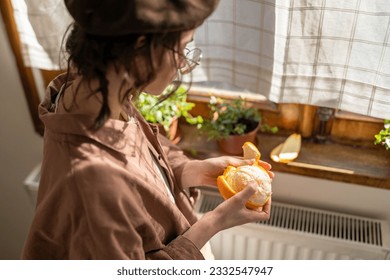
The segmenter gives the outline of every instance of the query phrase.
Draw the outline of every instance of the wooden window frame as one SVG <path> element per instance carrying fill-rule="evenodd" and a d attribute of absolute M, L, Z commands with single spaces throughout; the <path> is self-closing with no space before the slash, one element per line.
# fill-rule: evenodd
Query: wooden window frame
<path fill-rule="evenodd" d="M 389 159 L 386 151 L 378 151 L 379 147 L 373 152 L 374 134 L 378 133 L 383 127 L 383 120 L 340 111 L 336 111 L 326 123 L 326 132 L 330 140 L 338 144 L 344 145 L 345 149 L 351 149 L 351 147 L 370 147 L 370 150 L 359 150 L 360 155 L 349 157 L 350 161 L 368 160 L 366 169 L 359 166 L 350 174 L 341 173 L 332 167 L 339 164 L 339 159 L 322 154 L 328 162 L 327 170 L 323 165 L 308 163 L 307 166 L 273 164 L 279 171 L 348 182 L 352 182 L 390 189 L 390 170 L 385 166 L 390 166 Z M 276 137 L 266 139 L 264 147 L 268 153 L 272 146 L 289 134 L 295 132 L 300 132 L 304 139 L 310 139 L 315 137 L 319 121 L 317 113 L 320 107 L 310 105 L 292 104 L 276 104 L 253 95 L 245 98 L 251 106 L 258 108 L 262 115 L 263 121 L 272 126 L 277 125 L 282 132 Z M 28 67 L 24 64 L 21 49 L 21 44 L 13 15 L 13 8 L 10 0 L 0 0 L 0 8 L 11 48 L 14 55 L 21 82 L 34 128 L 39 135 L 44 136 L 44 127 L 38 115 L 38 106 L 41 100 L 33 70 L 38 70 L 46 87 L 53 78 L 62 72 L 60 71 L 47 71 Z M 213 89 L 194 87 L 189 91 L 188 100 L 197 103 L 192 113 L 208 117 L 208 105 L 210 94 L 214 94 L 225 99 L 234 99 L 243 92 L 234 93 L 221 90 L 217 92 Z M 320 157 L 316 153 L 322 153 L 321 148 L 312 146 L 304 147 L 307 151 L 306 157 Z M 325 153 L 331 154 L 333 147 L 328 145 Z M 356 153 L 353 149 L 346 152 L 347 156 Z M 335 146 L 337 150 L 343 151 L 343 146 Z M 208 156 L 215 155 L 214 151 L 208 151 Z M 186 148 L 187 143 L 182 143 L 182 147 Z M 350 168 L 354 168 L 352 163 Z"/>
<path fill-rule="evenodd" d="M 247 97 L 246 99 L 249 104 L 257 108 L 262 112 L 265 122 L 271 125 L 276 125 L 281 128 L 289 131 L 293 131 L 301 133 L 303 137 L 312 137 L 315 132 L 317 120 L 316 118 L 317 106 L 294 104 L 277 104 L 264 100 L 260 100 L 255 97 Z M 41 101 L 34 74 L 32 69 L 24 64 L 21 49 L 21 44 L 13 14 L 13 8 L 10 0 L 0 0 L 0 8 L 11 47 L 14 54 L 20 78 L 32 121 L 36 132 L 42 135 L 44 130 L 43 125 L 38 116 L 38 106 Z M 328 126 L 330 133 L 330 137 L 339 141 L 358 141 L 362 143 L 365 141 L 373 141 L 373 135 L 382 129 L 383 125 L 383 120 L 361 116 L 355 114 L 343 112 L 336 112 Z M 194 87 L 190 92 L 189 99 L 197 103 L 203 115 L 208 114 L 204 112 L 207 106 L 209 96 L 213 89 Z M 57 76 L 62 71 L 50 71 L 37 69 L 39 70 L 43 80 L 44 86 L 47 86 L 53 77 Z M 213 92 L 224 99 L 234 99 L 235 93 L 221 91 Z"/>

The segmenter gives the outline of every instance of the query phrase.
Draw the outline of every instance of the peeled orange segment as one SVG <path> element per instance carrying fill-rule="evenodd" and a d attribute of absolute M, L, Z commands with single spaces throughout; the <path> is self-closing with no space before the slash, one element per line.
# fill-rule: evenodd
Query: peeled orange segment
<path fill-rule="evenodd" d="M 263 206 L 268 202 L 269 198 L 267 198 L 267 200 L 263 203 L 265 204 L 260 204 L 252 203 L 251 201 L 247 201 L 245 205 L 247 208 L 252 209 L 256 209 Z"/>
<path fill-rule="evenodd" d="M 246 159 L 255 159 L 256 161 L 260 160 L 261 156 L 261 154 L 257 147 L 252 143 L 250 142 L 245 142 L 242 148 L 243 150 L 243 158 Z"/>

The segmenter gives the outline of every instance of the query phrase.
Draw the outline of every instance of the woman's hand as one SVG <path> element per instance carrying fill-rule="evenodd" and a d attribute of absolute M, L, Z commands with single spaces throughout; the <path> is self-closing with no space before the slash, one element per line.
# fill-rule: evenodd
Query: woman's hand
<path fill-rule="evenodd" d="M 249 186 L 222 203 L 212 211 L 208 212 L 185 233 L 184 236 L 192 241 L 198 248 L 202 248 L 207 241 L 220 231 L 236 226 L 247 223 L 259 221 L 264 221 L 270 219 L 271 203 L 271 199 L 262 207 L 252 210 L 246 208 L 245 204 L 250 197 L 255 193 L 255 187 Z"/>
<path fill-rule="evenodd" d="M 256 191 L 256 186 L 252 186 L 248 185 L 247 187 L 219 205 L 219 206 L 212 211 L 217 217 L 219 230 L 223 230 L 229 228 L 239 225 L 252 222 L 268 220 L 270 217 L 271 203 L 271 199 L 263 206 L 256 209 L 250 209 L 246 208 L 245 204 L 248 200 Z"/>
<path fill-rule="evenodd" d="M 228 165 L 236 166 L 246 165 L 250 165 L 254 163 L 254 160 L 244 160 L 240 157 L 226 156 L 219 157 L 211 158 L 203 160 L 195 160 L 187 162 L 183 169 L 181 178 L 182 188 L 188 188 L 192 186 L 216 186 L 216 181 L 218 176 L 223 174 L 224 171 Z M 273 178 L 274 176 L 273 172 L 270 171 L 271 167 L 270 164 L 260 160 L 258 163 L 266 170 L 267 170 L 270 177 Z"/>

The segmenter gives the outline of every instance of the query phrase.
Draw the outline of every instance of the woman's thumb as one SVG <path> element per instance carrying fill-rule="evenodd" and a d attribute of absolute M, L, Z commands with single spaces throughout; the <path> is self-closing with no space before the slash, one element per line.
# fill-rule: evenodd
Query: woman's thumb
<path fill-rule="evenodd" d="M 252 182 L 251 182 L 240 192 L 237 195 L 235 195 L 241 197 L 239 198 L 245 201 L 245 202 L 256 192 L 257 188 L 256 183 Z"/>

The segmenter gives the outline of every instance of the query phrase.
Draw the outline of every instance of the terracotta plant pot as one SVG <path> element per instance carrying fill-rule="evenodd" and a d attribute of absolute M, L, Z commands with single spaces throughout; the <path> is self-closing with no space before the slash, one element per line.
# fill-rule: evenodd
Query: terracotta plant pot
<path fill-rule="evenodd" d="M 256 144 L 256 139 L 257 133 L 260 127 L 260 125 L 258 125 L 255 129 L 245 134 L 241 135 L 232 135 L 225 139 L 218 140 L 218 144 L 221 150 L 229 154 L 234 155 L 242 155 L 242 147 L 244 143 L 248 141 L 253 143 Z"/>
<path fill-rule="evenodd" d="M 174 118 L 169 127 L 169 130 L 168 135 L 161 124 L 158 124 L 159 132 L 160 133 L 165 136 L 175 144 L 176 144 L 181 140 L 181 136 L 179 124 L 179 120 L 178 118 Z"/>

